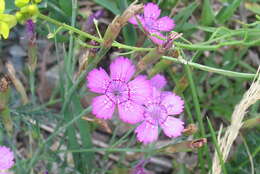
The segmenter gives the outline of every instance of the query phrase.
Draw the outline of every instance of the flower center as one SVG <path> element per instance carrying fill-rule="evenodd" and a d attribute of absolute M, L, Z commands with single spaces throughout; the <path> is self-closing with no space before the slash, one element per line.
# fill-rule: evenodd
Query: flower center
<path fill-rule="evenodd" d="M 146 19 L 145 22 L 145 28 L 149 29 L 148 30 L 149 33 L 150 31 L 150 33 L 158 31 L 155 26 L 155 22 L 154 19 Z"/>
<path fill-rule="evenodd" d="M 121 96 L 121 91 L 117 90 L 116 90 L 112 92 L 114 95 L 115 96 Z"/>
<path fill-rule="evenodd" d="M 115 104 L 120 104 L 125 102 L 129 100 L 130 98 L 130 90 L 128 84 L 120 79 L 115 79 L 111 80 L 105 92 L 105 95 Z"/>
<path fill-rule="evenodd" d="M 163 124 L 167 118 L 167 112 L 166 108 L 162 105 L 158 103 L 152 103 L 147 105 L 146 104 L 146 108 L 144 116 L 145 116 L 146 121 L 147 121 L 152 124 L 154 125 Z"/>

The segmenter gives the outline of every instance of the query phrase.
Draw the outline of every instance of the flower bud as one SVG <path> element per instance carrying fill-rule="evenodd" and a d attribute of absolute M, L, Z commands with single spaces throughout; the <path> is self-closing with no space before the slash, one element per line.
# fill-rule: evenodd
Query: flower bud
<path fill-rule="evenodd" d="M 184 134 L 187 135 L 191 135 L 195 134 L 198 130 L 197 126 L 194 124 L 189 124 L 183 131 Z"/>
<path fill-rule="evenodd" d="M 34 14 L 38 13 L 38 7 L 37 6 L 33 4 L 34 5 L 29 5 L 27 11 L 28 9 L 28 13 L 31 15 L 36 15 Z"/>
<path fill-rule="evenodd" d="M 28 11 L 28 6 L 23 6 L 20 11 L 22 14 L 26 14 Z"/>
<path fill-rule="evenodd" d="M 22 21 L 23 19 L 23 14 L 22 13 L 18 11 L 18 13 L 17 11 L 15 15 L 17 20 L 18 21 Z"/>
<path fill-rule="evenodd" d="M 15 0 L 15 6 L 19 7 L 20 8 L 21 8 L 28 4 L 29 2 L 29 0 Z"/>

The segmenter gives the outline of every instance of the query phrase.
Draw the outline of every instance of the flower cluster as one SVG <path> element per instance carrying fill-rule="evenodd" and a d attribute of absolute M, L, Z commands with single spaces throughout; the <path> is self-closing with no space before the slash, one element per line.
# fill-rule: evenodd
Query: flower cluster
<path fill-rule="evenodd" d="M 20 10 L 16 12 L 15 16 L 16 16 L 18 22 L 22 23 L 23 25 L 28 19 L 32 19 L 35 20 L 37 15 L 39 11 L 37 4 L 41 2 L 41 0 L 15 0 L 15 3 L 16 7 L 20 8 Z"/>
<path fill-rule="evenodd" d="M 118 57 L 115 61 L 111 63 L 110 68 L 110 78 L 103 68 L 101 68 L 92 70 L 87 77 L 88 84 L 87 85 L 90 91 L 98 93 L 103 95 L 94 98 L 92 104 L 92 110 L 93 114 L 99 118 L 108 119 L 112 118 L 116 105 L 118 110 L 120 119 L 128 123 L 134 124 L 139 122 L 142 120 L 144 109 L 142 105 L 145 103 L 151 92 L 151 88 L 149 83 L 145 76 L 138 76 L 134 79 L 130 80 L 135 72 L 135 67 L 130 60 L 123 57 Z"/>
<path fill-rule="evenodd" d="M 180 119 L 169 116 L 174 115 L 180 114 L 183 110 L 184 101 L 180 97 L 169 91 L 160 91 L 166 84 L 166 79 L 160 75 L 156 75 L 149 81 L 152 86 L 153 90 L 150 96 L 145 104 L 145 110 L 143 114 L 144 118 L 142 123 L 137 127 L 135 131 L 137 134 L 137 139 L 145 144 L 150 143 L 154 141 L 158 138 L 158 127 L 160 126 L 165 134 L 169 137 L 173 137 L 174 138 L 180 136 L 184 128 L 183 123 Z"/>
<path fill-rule="evenodd" d="M 160 125 L 164 132 L 168 137 L 175 137 L 180 136 L 184 128 L 183 123 L 180 119 L 169 116 L 172 115 L 176 115 L 182 113 L 184 102 L 180 97 L 171 92 L 164 92 L 160 90 L 166 85 L 166 79 L 161 75 L 157 75 L 150 80 L 147 80 L 146 76 L 140 75 L 131 80 L 131 79 L 135 73 L 135 67 L 131 61 L 124 57 L 118 57 L 110 64 L 110 77 L 103 68 L 95 69 L 90 72 L 87 77 L 87 87 L 93 92 L 101 94 L 101 95 L 94 98 L 92 102 L 92 112 L 96 117 L 104 119 L 111 119 L 115 110 L 117 109 L 120 119 L 125 122 L 132 124 L 141 123 L 135 130 L 138 140 L 146 144 L 155 141 L 158 137 L 158 129 Z"/>
<path fill-rule="evenodd" d="M 168 32 L 172 30 L 175 27 L 174 20 L 173 20 L 167 16 L 166 16 L 159 18 L 161 11 L 159 7 L 156 4 L 152 3 L 147 3 L 144 7 L 144 13 L 140 15 L 137 15 L 133 17 L 129 20 L 129 22 L 137 26 L 138 24 L 138 20 L 139 20 L 144 30 L 151 35 L 157 35 L 155 36 L 150 36 L 150 39 L 155 43 L 159 45 L 161 45 L 165 42 L 166 38 L 165 37 L 161 32 Z M 160 37 L 155 37 L 158 36 Z"/>
<path fill-rule="evenodd" d="M 7 170 L 11 168 L 14 164 L 14 157 L 13 153 L 9 148 L 4 146 L 0 146 L 0 171 L 3 170 Z"/>
<path fill-rule="evenodd" d="M 7 14 L 4 14 L 5 8 L 5 0 L 0 0 L 0 40 L 2 35 L 4 39 L 7 39 L 9 35 L 10 29 L 14 27 L 16 24 L 17 23 L 16 18 L 15 16 Z"/>

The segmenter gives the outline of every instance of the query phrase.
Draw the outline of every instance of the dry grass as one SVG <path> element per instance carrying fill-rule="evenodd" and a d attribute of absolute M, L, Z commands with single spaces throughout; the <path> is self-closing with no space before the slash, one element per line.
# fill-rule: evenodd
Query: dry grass
<path fill-rule="evenodd" d="M 243 119 L 245 116 L 249 107 L 255 103 L 260 99 L 260 68 L 259 66 L 258 71 L 258 72 L 254 81 L 251 86 L 245 94 L 239 104 L 237 105 L 236 106 L 232 115 L 231 121 L 231 125 L 228 127 L 226 133 L 221 138 L 221 133 L 219 133 L 218 139 L 218 143 L 223 160 L 225 162 L 227 158 L 233 143 L 239 133 L 239 131 L 243 124 Z M 220 174 L 221 172 L 221 165 L 219 157 L 216 150 L 215 151 L 214 157 L 213 159 L 212 174 Z M 219 132 L 223 131 L 221 129 L 223 128 L 220 128 Z"/>

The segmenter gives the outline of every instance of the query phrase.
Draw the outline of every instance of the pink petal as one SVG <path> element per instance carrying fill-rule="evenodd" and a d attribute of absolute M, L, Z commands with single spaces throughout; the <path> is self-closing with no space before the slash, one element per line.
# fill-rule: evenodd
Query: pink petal
<path fill-rule="evenodd" d="M 90 90 L 90 91 L 98 93 L 105 93 L 105 91 L 110 81 L 110 79 L 108 75 L 105 71 L 104 69 L 100 68 L 99 69 L 95 69 L 88 73 L 87 78 L 87 86 Z"/>
<path fill-rule="evenodd" d="M 139 125 L 135 130 L 135 132 L 137 135 L 137 137 L 138 141 L 143 142 L 145 144 L 151 143 L 152 142 L 158 139 L 158 126 L 156 125 L 151 124 L 148 122 L 145 121 Z"/>
<path fill-rule="evenodd" d="M 161 98 L 161 91 L 155 87 L 152 87 L 152 92 L 150 97 L 148 101 L 149 102 L 153 103 L 158 102 L 162 101 L 161 100 L 160 96 Z"/>
<path fill-rule="evenodd" d="M 143 114 L 144 110 L 143 106 L 137 104 L 131 101 L 127 101 L 127 102 L 122 103 L 118 105 L 119 116 L 121 120 L 127 123 L 131 124 L 135 124 L 143 120 Z"/>
<path fill-rule="evenodd" d="M 0 146 L 0 170 L 6 170 L 10 168 L 14 165 L 14 155 L 10 148 L 4 146 Z"/>
<path fill-rule="evenodd" d="M 163 75 L 158 74 L 156 75 L 150 79 L 150 82 L 152 86 L 158 89 L 162 89 L 164 86 L 165 88 L 166 82 L 167 84 L 166 79 Z"/>
<path fill-rule="evenodd" d="M 160 98 L 161 96 L 161 101 L 166 97 L 169 95 L 173 94 L 172 93 L 171 91 L 162 91 L 161 94 Z"/>
<path fill-rule="evenodd" d="M 166 40 L 163 40 L 155 36 L 149 36 L 150 39 L 156 44 L 161 45 L 165 43 L 167 38 L 159 32 L 155 32 L 153 33 L 149 33 L 151 34 L 159 36 L 164 39 Z"/>
<path fill-rule="evenodd" d="M 170 31 L 174 28 L 175 24 L 174 25 L 174 20 L 173 20 L 167 16 L 163 16 L 165 17 L 160 18 L 156 21 L 154 26 L 157 30 L 162 31 Z"/>
<path fill-rule="evenodd" d="M 102 96 L 95 97 L 92 102 L 92 113 L 98 118 L 106 119 L 110 119 L 112 118 L 115 107 L 115 105 L 109 97 L 105 95 L 100 95 Z M 112 97 L 111 95 L 110 97 Z"/>
<path fill-rule="evenodd" d="M 135 19 L 137 18 L 141 21 L 143 21 L 143 18 L 139 15 L 137 15 L 132 17 L 127 21 L 130 23 L 134 25 L 138 25 L 138 21 Z"/>
<path fill-rule="evenodd" d="M 184 101 L 178 96 L 173 93 L 169 94 L 162 99 L 162 103 L 161 104 L 166 107 L 167 111 L 169 115 L 176 115 L 181 113 L 182 112 L 183 112 L 184 105 Z"/>
<path fill-rule="evenodd" d="M 152 19 L 156 20 L 160 15 L 161 11 L 158 6 L 157 4 L 153 3 L 147 3 L 144 7 L 144 18 L 147 19 Z"/>
<path fill-rule="evenodd" d="M 143 104 L 147 99 L 147 97 L 149 97 L 151 93 L 151 87 L 148 80 L 146 80 L 146 77 L 141 75 L 139 76 L 138 76 L 133 80 L 128 83 L 128 84 L 130 91 L 130 99 L 132 100 L 136 103 Z"/>
<path fill-rule="evenodd" d="M 180 136 L 184 128 L 183 124 L 185 123 L 181 120 L 180 119 L 169 116 L 168 116 L 166 121 L 162 124 L 159 125 L 162 127 L 162 128 L 165 134 L 169 137 L 175 137 L 173 138 Z"/>
<path fill-rule="evenodd" d="M 121 56 L 118 56 L 110 65 L 110 70 L 111 78 L 114 79 L 119 79 L 125 82 L 129 81 L 135 72 L 135 67 L 130 60 Z"/>

